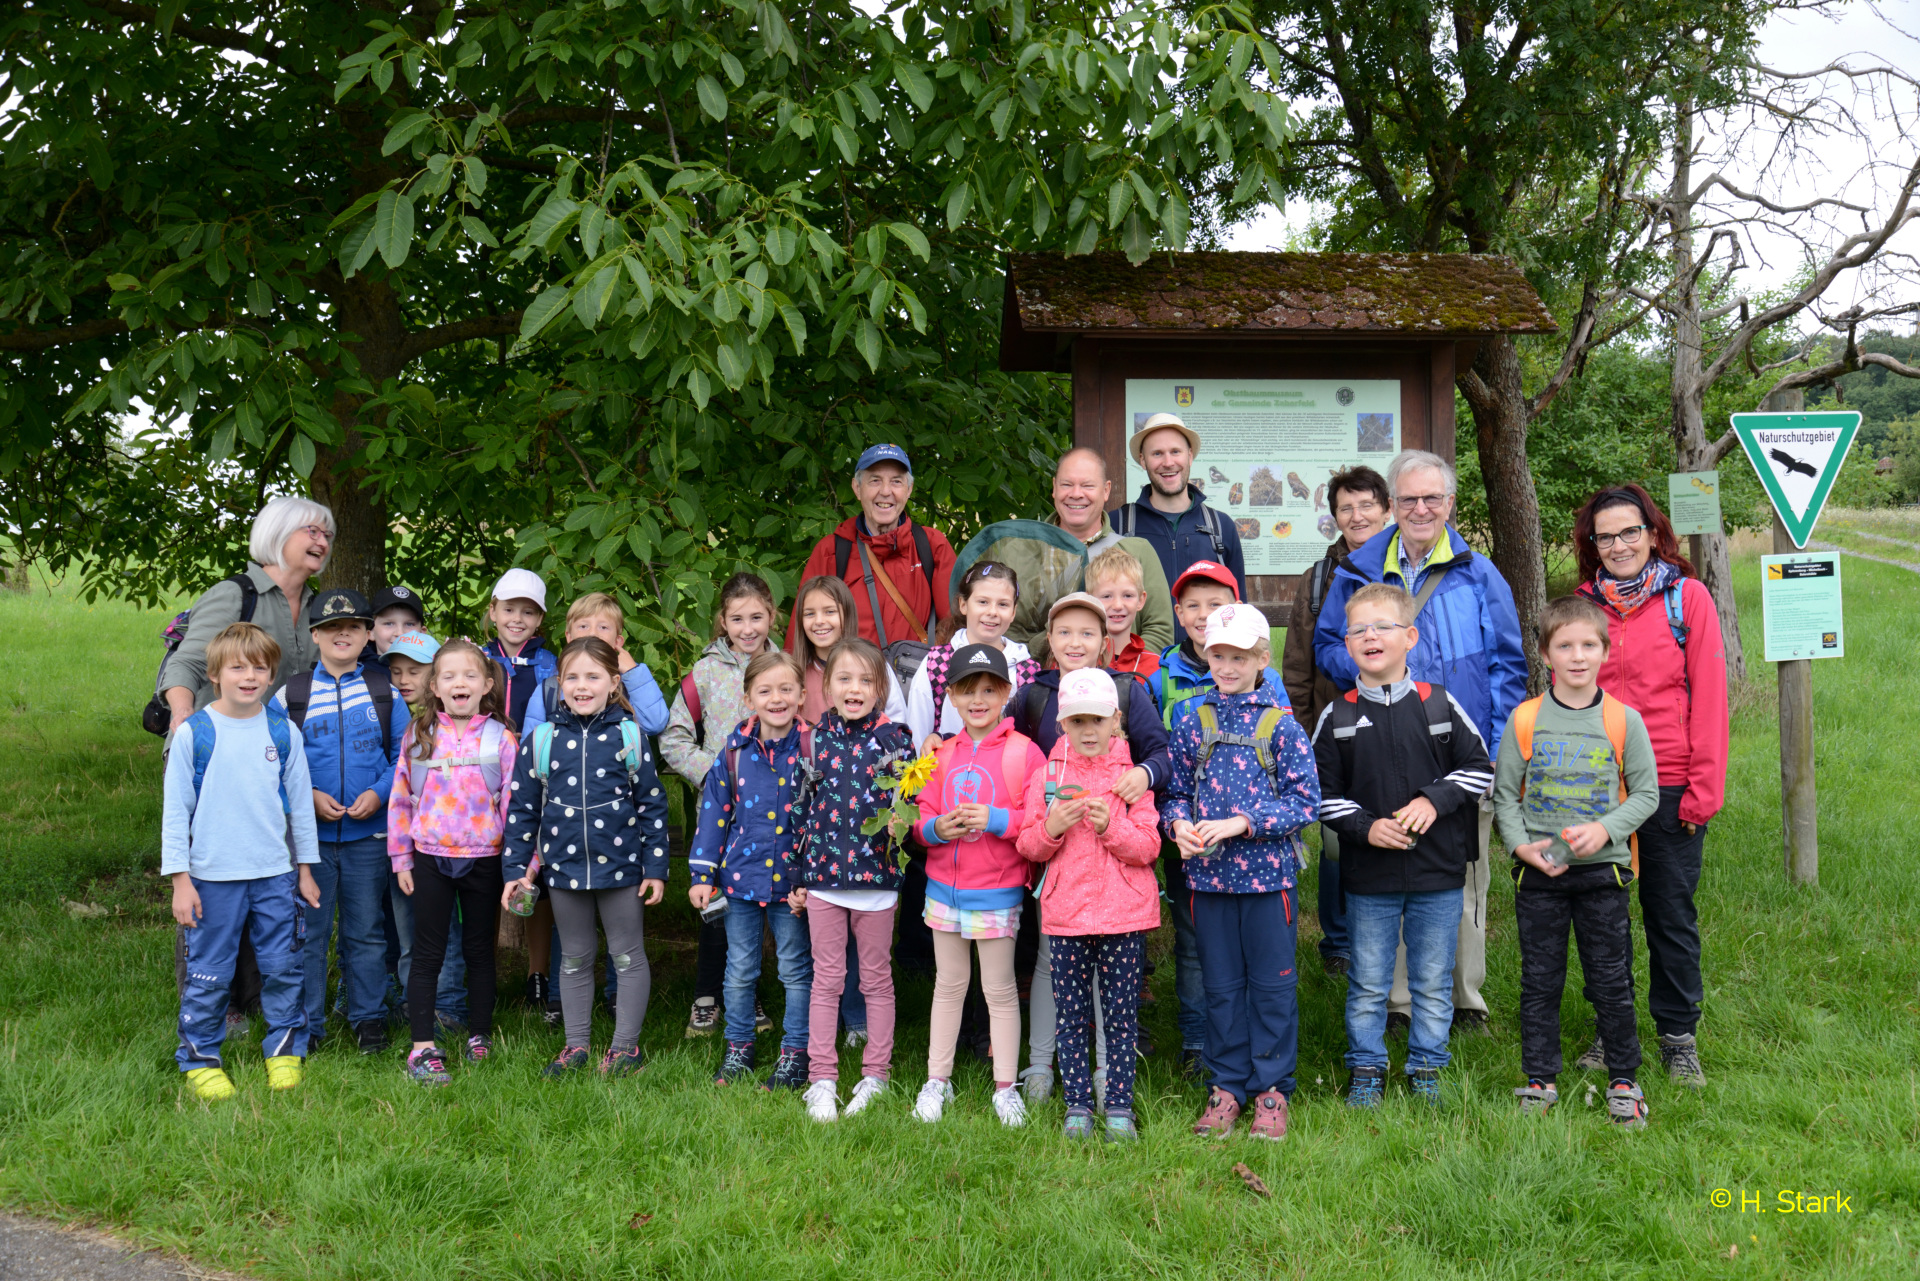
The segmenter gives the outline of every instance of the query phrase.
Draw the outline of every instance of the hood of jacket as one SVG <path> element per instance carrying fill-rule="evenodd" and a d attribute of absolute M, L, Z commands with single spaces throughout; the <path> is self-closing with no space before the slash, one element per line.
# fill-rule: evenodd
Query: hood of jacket
<path fill-rule="evenodd" d="M 504 867 L 509 879 L 522 877 L 537 854 L 548 887 L 576 891 L 637 887 L 643 879 L 665 879 L 667 863 L 667 805 L 645 736 L 639 736 L 639 760 L 630 777 L 620 725 L 631 717 L 614 704 L 585 719 L 564 703 L 553 715 L 548 774 L 542 781 L 535 759 L 540 735 L 527 735 L 515 765 Z"/>

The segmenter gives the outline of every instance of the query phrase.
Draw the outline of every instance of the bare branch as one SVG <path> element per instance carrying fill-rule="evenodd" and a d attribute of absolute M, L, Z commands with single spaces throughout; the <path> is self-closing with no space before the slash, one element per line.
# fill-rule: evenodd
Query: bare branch
<path fill-rule="evenodd" d="M 177 36 L 199 45 L 245 53 L 285 70 L 309 74 L 309 69 L 289 66 L 282 48 L 260 36 L 239 29 L 204 26 L 175 20 L 164 22 L 160 11 L 151 6 L 119 2 L 115 0 L 85 0 L 90 7 L 108 15 L 155 28 L 163 39 Z"/>
<path fill-rule="evenodd" d="M 479 317 L 437 326 L 409 334 L 403 341 L 401 349 L 401 362 L 408 362 L 430 351 L 461 342 L 484 338 L 500 337 L 518 333 L 523 315 L 521 310 L 506 313 Z"/>
<path fill-rule="evenodd" d="M 17 329 L 0 334 L 0 350 L 36 352 L 116 334 L 128 332 L 128 326 L 120 318 L 104 318 L 52 330 Z"/>

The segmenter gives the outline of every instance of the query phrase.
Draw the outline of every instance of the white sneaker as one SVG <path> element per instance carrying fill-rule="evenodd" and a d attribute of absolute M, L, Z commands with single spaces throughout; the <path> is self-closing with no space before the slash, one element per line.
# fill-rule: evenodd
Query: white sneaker
<path fill-rule="evenodd" d="M 938 1122 L 941 1118 L 945 1103 L 953 1097 L 953 1090 L 948 1082 L 930 1079 L 921 1087 L 911 1113 L 915 1118 L 928 1123 Z"/>
<path fill-rule="evenodd" d="M 1028 1105 L 1035 1106 L 1042 1104 L 1051 1096 L 1055 1082 L 1055 1074 L 1053 1068 L 1047 1065 L 1033 1065 L 1021 1072 L 1021 1085 Z"/>
<path fill-rule="evenodd" d="M 1026 1107 L 1018 1086 L 1012 1085 L 993 1092 L 992 1101 L 996 1113 L 1002 1124 L 1010 1128 L 1018 1128 L 1023 1127 L 1027 1119 Z"/>
<path fill-rule="evenodd" d="M 839 1111 L 837 1096 L 837 1082 L 830 1080 L 822 1080 L 811 1083 L 802 1096 L 809 1117 L 817 1122 L 830 1123 L 838 1119 Z"/>
<path fill-rule="evenodd" d="M 888 1088 L 888 1082 L 882 1078 L 865 1075 L 856 1085 L 848 1102 L 843 1111 L 843 1115 L 850 1117 L 863 1111 Z"/>
<path fill-rule="evenodd" d="M 843 1046 L 848 1050 L 862 1047 L 867 1043 L 869 1036 L 867 1029 L 848 1029 L 845 1033 L 843 1039 Z"/>

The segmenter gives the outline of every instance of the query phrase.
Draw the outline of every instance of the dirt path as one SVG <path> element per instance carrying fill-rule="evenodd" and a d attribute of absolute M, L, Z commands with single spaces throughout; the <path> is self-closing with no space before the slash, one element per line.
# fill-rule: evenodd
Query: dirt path
<path fill-rule="evenodd" d="M 246 1281 L 234 1274 L 209 1270 L 177 1256 L 151 1251 L 144 1251 L 109 1234 L 85 1228 L 69 1228 L 29 1218 L 0 1214 L 0 1281 L 178 1281 L 181 1277 L 206 1281 Z"/>

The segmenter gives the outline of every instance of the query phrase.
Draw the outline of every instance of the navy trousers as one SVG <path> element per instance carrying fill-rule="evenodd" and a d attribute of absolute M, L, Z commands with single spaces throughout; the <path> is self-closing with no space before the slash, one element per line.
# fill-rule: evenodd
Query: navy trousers
<path fill-rule="evenodd" d="M 185 980 L 181 992 L 177 1062 L 181 1070 L 221 1066 L 226 1013 L 243 935 L 251 940 L 261 978 L 261 1006 L 268 1030 L 261 1046 L 265 1057 L 305 1056 L 309 1037 L 303 975 L 304 905 L 297 898 L 297 873 L 290 871 L 270 877 L 233 881 L 192 880 L 201 900 L 202 916 L 196 927 L 184 930 Z"/>
<path fill-rule="evenodd" d="M 1190 891 L 1207 1012 L 1205 1060 L 1213 1088 L 1227 1091 L 1244 1106 L 1253 1095 L 1275 1089 L 1290 1097 L 1294 1091 L 1298 1051 L 1297 968 L 1295 958 L 1297 935 L 1297 891 L 1289 889 L 1262 894 L 1236 894 Z"/>

